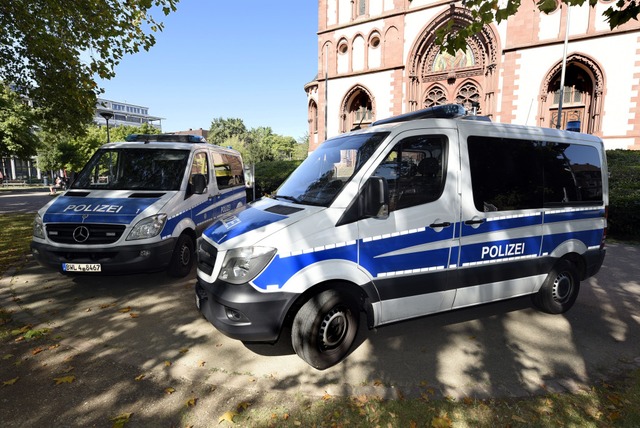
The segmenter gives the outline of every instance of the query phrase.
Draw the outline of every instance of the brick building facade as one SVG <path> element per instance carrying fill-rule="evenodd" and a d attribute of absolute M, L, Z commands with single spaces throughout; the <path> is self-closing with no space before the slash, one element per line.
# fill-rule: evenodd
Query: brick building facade
<path fill-rule="evenodd" d="M 503 22 L 485 26 L 482 32 L 469 39 L 466 50 L 459 50 L 455 56 L 442 53 L 434 43 L 435 31 L 453 19 L 457 27 L 471 22 L 471 17 L 461 3 L 433 0 L 319 0 L 318 47 L 318 76 L 305 86 L 308 99 L 310 151 L 326 139 L 352 129 L 355 125 L 365 126 L 376 120 L 434 105 L 455 102 L 470 106 L 472 102 L 480 103 L 480 112 L 498 122 L 555 127 L 558 120 L 559 94 L 566 29 L 569 28 L 564 92 L 560 122 L 563 129 L 569 121 L 579 125 L 581 131 L 600 136 L 608 149 L 621 148 L 640 149 L 640 22 L 633 21 L 611 31 L 601 14 L 612 2 L 600 0 L 594 8 L 587 5 L 568 7 L 561 3 L 553 13 L 546 15 L 538 11 L 534 1 L 523 2 L 516 15 Z"/>

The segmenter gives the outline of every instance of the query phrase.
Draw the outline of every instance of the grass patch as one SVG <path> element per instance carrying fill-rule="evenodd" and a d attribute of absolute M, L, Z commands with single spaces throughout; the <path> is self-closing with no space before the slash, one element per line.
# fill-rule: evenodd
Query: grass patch
<path fill-rule="evenodd" d="M 26 254 L 29 254 L 29 247 L 31 239 L 33 222 L 36 214 L 30 213 L 9 213 L 0 216 L 0 275 L 3 275 L 11 266 L 19 266 L 24 263 Z"/>
<path fill-rule="evenodd" d="M 467 398 L 461 400 L 445 399 L 435 399 L 426 391 L 421 398 L 408 399 L 384 400 L 374 396 L 338 397 L 326 396 L 316 401 L 299 397 L 291 403 L 276 403 L 271 407 L 241 403 L 234 412 L 233 422 L 239 426 L 256 427 L 423 427 L 484 427 L 488 428 L 499 427 L 636 427 L 640 426 L 640 370 L 636 370 L 627 377 L 611 383 L 602 383 L 586 391 L 578 393 L 562 393 L 514 399 L 493 399 L 483 400 Z"/>

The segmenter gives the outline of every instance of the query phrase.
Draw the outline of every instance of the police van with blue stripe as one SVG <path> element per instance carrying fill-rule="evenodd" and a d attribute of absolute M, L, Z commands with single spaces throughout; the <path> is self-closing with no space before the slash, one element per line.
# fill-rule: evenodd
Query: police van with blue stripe
<path fill-rule="evenodd" d="M 495 123 L 467 113 L 461 105 L 444 105 L 382 120 L 369 127 L 327 140 L 300 165 L 271 198 L 264 198 L 211 225 L 199 240 L 196 301 L 200 311 L 221 333 L 246 342 L 275 342 L 284 334 L 290 334 L 294 351 L 311 366 L 323 370 L 341 361 L 349 353 L 361 322 L 371 328 L 429 314 L 531 294 L 536 307 L 553 314 L 566 312 L 576 301 L 581 280 L 596 274 L 604 261 L 608 192 L 606 159 L 602 141 L 595 136 L 559 130 Z"/>
<path fill-rule="evenodd" d="M 166 270 L 171 276 L 184 277 L 191 271 L 195 258 L 195 242 L 200 233 L 215 220 L 230 213 L 246 204 L 246 192 L 242 159 L 237 151 L 209 144 L 201 137 L 190 135 L 160 134 L 156 135 L 132 134 L 124 142 L 110 143 L 101 147 L 78 175 L 67 191 L 42 208 L 36 216 L 31 247 L 35 259 L 42 265 L 67 273 L 117 274 Z"/>

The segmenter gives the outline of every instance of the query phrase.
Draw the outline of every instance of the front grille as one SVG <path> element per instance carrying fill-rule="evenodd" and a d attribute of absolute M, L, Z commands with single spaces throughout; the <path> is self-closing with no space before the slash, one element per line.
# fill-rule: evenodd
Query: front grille
<path fill-rule="evenodd" d="M 54 223 L 46 225 L 47 235 L 50 240 L 57 243 L 68 244 L 91 245 L 100 245 L 111 244 L 117 242 L 123 234 L 126 227 L 125 225 L 88 224 Z M 88 236 L 86 240 L 82 242 L 78 242 L 74 237 L 74 231 L 81 226 L 87 227 L 88 232 Z"/>
<path fill-rule="evenodd" d="M 206 241 L 201 238 L 198 241 L 197 260 L 198 258 L 198 269 L 204 273 L 208 275 L 212 274 L 215 263 L 217 256 L 217 249 Z"/>

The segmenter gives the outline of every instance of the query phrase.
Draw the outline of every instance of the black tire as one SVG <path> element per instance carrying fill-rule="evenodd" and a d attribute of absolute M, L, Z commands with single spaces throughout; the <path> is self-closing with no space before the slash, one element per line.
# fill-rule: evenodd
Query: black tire
<path fill-rule="evenodd" d="M 179 238 L 174 249 L 172 257 L 167 271 L 170 276 L 180 278 L 187 276 L 191 271 L 193 264 L 195 255 L 194 250 L 195 246 L 193 240 L 190 236 L 183 234 Z"/>
<path fill-rule="evenodd" d="M 560 314 L 566 312 L 572 307 L 576 300 L 580 289 L 580 282 L 577 270 L 574 264 L 565 259 L 561 259 L 555 265 L 548 275 L 540 290 L 533 296 L 533 302 L 542 311 L 553 314 Z"/>
<path fill-rule="evenodd" d="M 326 290 L 307 301 L 296 314 L 292 325 L 291 338 L 293 348 L 297 355 L 313 367 L 320 370 L 324 370 L 338 363 L 347 356 L 355 339 L 359 326 L 359 308 L 353 298 L 333 290 Z"/>

